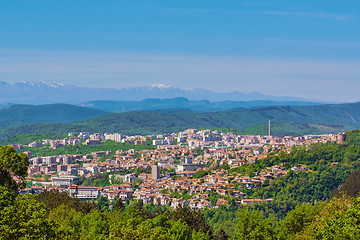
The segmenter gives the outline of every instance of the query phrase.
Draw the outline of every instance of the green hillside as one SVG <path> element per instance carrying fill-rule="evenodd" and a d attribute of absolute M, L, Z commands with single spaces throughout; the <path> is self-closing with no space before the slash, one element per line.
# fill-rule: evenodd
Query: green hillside
<path fill-rule="evenodd" d="M 99 110 L 66 104 L 49 104 L 45 105 L 40 105 L 36 106 L 32 105 L 14 105 L 0 110 L 0 129 L 11 127 L 18 126 L 29 123 L 35 123 L 50 122 L 54 123 L 63 122 L 71 122 L 80 121 L 96 117 L 102 115 L 106 114 L 106 112 Z"/>
<path fill-rule="evenodd" d="M 190 128 L 230 128 L 240 130 L 244 133 L 265 135 L 267 131 L 267 123 L 269 119 L 273 123 L 272 134 L 276 136 L 329 133 L 342 131 L 360 127 L 360 103 L 355 103 L 351 104 L 322 105 L 310 106 L 277 106 L 234 110 L 219 112 L 197 113 L 193 112 L 181 111 L 149 112 L 132 112 L 108 114 L 81 122 L 69 123 L 46 123 L 26 125 L 10 128 L 3 131 L 0 136 L 2 140 L 18 134 L 40 133 L 51 134 L 64 134 L 68 132 L 78 131 L 101 132 L 118 132 L 126 134 L 149 134 L 180 131 Z M 78 117 L 85 117 L 78 112 Z M 56 119 L 60 122 L 61 118 Z"/>
<path fill-rule="evenodd" d="M 344 128 L 343 126 L 320 124 L 296 123 L 283 123 L 273 122 L 271 125 L 271 134 L 275 136 L 287 136 L 310 135 L 314 135 L 328 133 L 337 133 L 351 128 Z M 248 135 L 268 135 L 268 123 L 263 123 L 265 124 L 260 124 L 246 129 L 242 129 L 238 131 L 239 134 Z"/>
<path fill-rule="evenodd" d="M 265 124 L 270 120 L 275 123 L 281 124 L 274 126 L 284 127 L 287 123 L 287 128 L 292 127 L 296 124 L 297 128 L 308 129 L 316 129 L 320 132 L 328 131 L 332 129 L 350 129 L 359 126 L 360 112 L 360 103 L 353 104 L 331 105 L 303 106 L 276 106 L 235 110 L 219 112 L 197 113 L 192 112 L 174 113 L 174 114 L 158 112 L 133 112 L 112 114 L 101 116 L 86 122 L 85 126 L 96 128 L 100 131 L 123 131 L 136 133 L 141 132 L 145 132 L 149 133 L 156 132 L 168 132 L 182 130 L 188 128 L 227 128 L 244 129 L 251 128 L 258 125 Z M 281 129 L 274 128 L 275 131 L 280 131 Z M 291 123 L 290 127 L 288 123 Z"/>
<path fill-rule="evenodd" d="M 80 105 L 109 112 L 116 112 L 143 111 L 176 108 L 188 109 L 192 111 L 199 112 L 205 112 L 224 111 L 236 108 L 247 108 L 265 106 L 274 106 L 297 105 L 301 106 L 308 105 L 313 105 L 317 104 L 312 102 L 292 101 L 273 101 L 267 100 L 245 101 L 223 101 L 211 102 L 207 100 L 199 100 L 195 101 L 182 97 L 176 97 L 178 98 L 160 99 L 153 99 L 155 98 L 140 100 L 142 101 L 111 101 L 99 100 L 86 102 Z"/>

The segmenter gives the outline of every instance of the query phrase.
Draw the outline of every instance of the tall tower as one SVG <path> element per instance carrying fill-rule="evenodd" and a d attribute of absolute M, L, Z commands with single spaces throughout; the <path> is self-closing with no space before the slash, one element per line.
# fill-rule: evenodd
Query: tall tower
<path fill-rule="evenodd" d="M 271 123 L 269 119 L 268 133 L 269 138 L 271 135 Z"/>
<path fill-rule="evenodd" d="M 340 144 L 345 142 L 346 138 L 346 134 L 344 133 L 339 133 L 337 138 L 337 142 Z"/>
<path fill-rule="evenodd" d="M 156 163 L 152 165 L 152 179 L 155 180 L 159 179 L 160 177 L 160 168 Z"/>

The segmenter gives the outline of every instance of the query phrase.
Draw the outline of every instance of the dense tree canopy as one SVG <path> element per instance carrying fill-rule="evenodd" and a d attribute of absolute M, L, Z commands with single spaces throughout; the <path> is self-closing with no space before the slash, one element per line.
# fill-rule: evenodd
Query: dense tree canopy
<path fill-rule="evenodd" d="M 24 196 L 15 194 L 4 187 L 0 187 L 0 239 L 50 239 L 56 236 L 50 220 L 46 218 L 47 212 L 43 204 L 36 201 L 35 196 L 29 195 Z"/>
<path fill-rule="evenodd" d="M 24 180 L 27 175 L 27 171 L 29 164 L 28 158 L 26 154 L 22 153 L 21 154 L 17 154 L 12 146 L 0 146 L 0 186 L 6 187 L 9 191 L 16 192 L 20 188 L 26 187 Z M 18 182 L 13 179 L 18 178 Z"/>
<path fill-rule="evenodd" d="M 65 204 L 68 208 L 71 208 L 79 212 L 86 214 L 86 213 L 90 213 L 92 209 L 98 208 L 98 206 L 92 203 L 86 202 L 82 202 L 77 198 L 72 197 L 70 196 L 65 192 L 61 193 L 57 191 L 53 190 L 49 190 L 51 191 L 46 191 L 42 192 L 36 196 L 37 201 L 43 203 L 48 210 L 51 210 Z"/>
<path fill-rule="evenodd" d="M 336 189 L 332 192 L 332 196 L 341 196 L 342 193 L 345 193 L 346 195 L 354 197 L 360 193 L 360 170 L 358 170 L 356 171 L 351 173 L 349 177 L 346 180 L 344 184 L 339 187 L 341 188 Z"/>

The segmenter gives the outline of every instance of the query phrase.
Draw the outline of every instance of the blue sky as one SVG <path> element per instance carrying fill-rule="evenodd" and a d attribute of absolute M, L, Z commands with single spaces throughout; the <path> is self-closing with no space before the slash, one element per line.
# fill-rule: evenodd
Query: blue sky
<path fill-rule="evenodd" d="M 0 1 L 0 81 L 12 82 L 25 81 L 56 81 L 80 86 L 121 88 L 125 87 L 151 85 L 157 83 L 173 85 L 184 88 L 200 87 L 223 92 L 236 90 L 243 92 L 258 92 L 274 95 L 286 95 L 335 101 L 360 101 L 360 1 L 352 0 L 310 0 L 220 1 L 203 0 L 193 1 L 148 0 L 140 1 L 65 1 L 16 1 Z"/>

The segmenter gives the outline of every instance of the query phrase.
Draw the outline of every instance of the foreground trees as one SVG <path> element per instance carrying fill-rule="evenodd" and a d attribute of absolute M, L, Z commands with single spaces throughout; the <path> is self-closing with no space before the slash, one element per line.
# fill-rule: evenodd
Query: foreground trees
<path fill-rule="evenodd" d="M 247 239 L 251 240 L 260 239 L 274 239 L 274 234 L 273 227 L 272 223 L 270 219 L 264 219 L 260 212 L 256 210 L 251 211 L 247 208 L 243 208 L 238 213 L 238 223 L 236 229 L 235 236 L 231 239 L 238 240 Z"/>
<path fill-rule="evenodd" d="M 0 146 L 0 186 L 4 187 L 9 191 L 16 193 L 19 188 L 25 187 L 25 183 L 24 180 L 27 175 L 27 171 L 29 164 L 28 158 L 26 154 L 22 153 L 21 154 L 17 154 L 12 146 Z M 13 178 L 13 177 L 18 179 L 17 183 Z"/>
<path fill-rule="evenodd" d="M 328 203 L 323 205 L 320 213 L 315 215 L 314 221 L 310 224 L 302 231 L 295 235 L 294 239 L 360 239 L 360 197 L 354 198 L 348 198 L 344 196 L 340 198 L 334 198 Z"/>
<path fill-rule="evenodd" d="M 270 218 L 264 218 L 260 213 L 255 210 L 251 212 L 245 208 L 239 212 L 238 223 L 234 237 L 231 239 L 274 239 L 285 240 L 292 239 L 301 240 L 305 239 L 309 240 L 324 239 L 360 239 L 360 197 L 350 198 L 346 196 L 338 198 L 333 198 L 328 203 L 323 202 L 313 205 L 306 204 L 297 206 L 294 210 L 289 212 L 285 219 L 277 223 L 272 222 Z"/>
<path fill-rule="evenodd" d="M 46 217 L 47 213 L 44 205 L 36 201 L 35 196 L 29 195 L 24 196 L 15 194 L 3 187 L 0 187 L 0 239 L 50 239 L 55 237 L 55 233 L 52 227 L 51 221 Z"/>
<path fill-rule="evenodd" d="M 261 212 L 247 208 L 238 210 L 237 224 L 234 235 L 231 239 L 223 229 L 213 234 L 211 229 L 206 223 L 201 213 L 185 207 L 170 211 L 147 212 L 145 207 L 136 204 L 108 212 L 95 208 L 88 212 L 83 212 L 81 208 L 75 209 L 70 201 L 53 208 L 49 208 L 37 201 L 34 195 L 15 195 L 1 186 L 0 191 L 0 239 L 165 239 L 182 239 L 186 240 L 195 239 L 201 239 L 208 240 L 213 239 L 220 240 L 232 239 L 236 240 L 245 239 L 360 239 L 360 197 L 349 198 L 345 196 L 338 198 L 334 198 L 328 202 L 320 202 L 314 205 L 306 204 L 300 205 L 288 213 L 284 220 L 275 221 L 271 218 L 265 218 Z"/>

